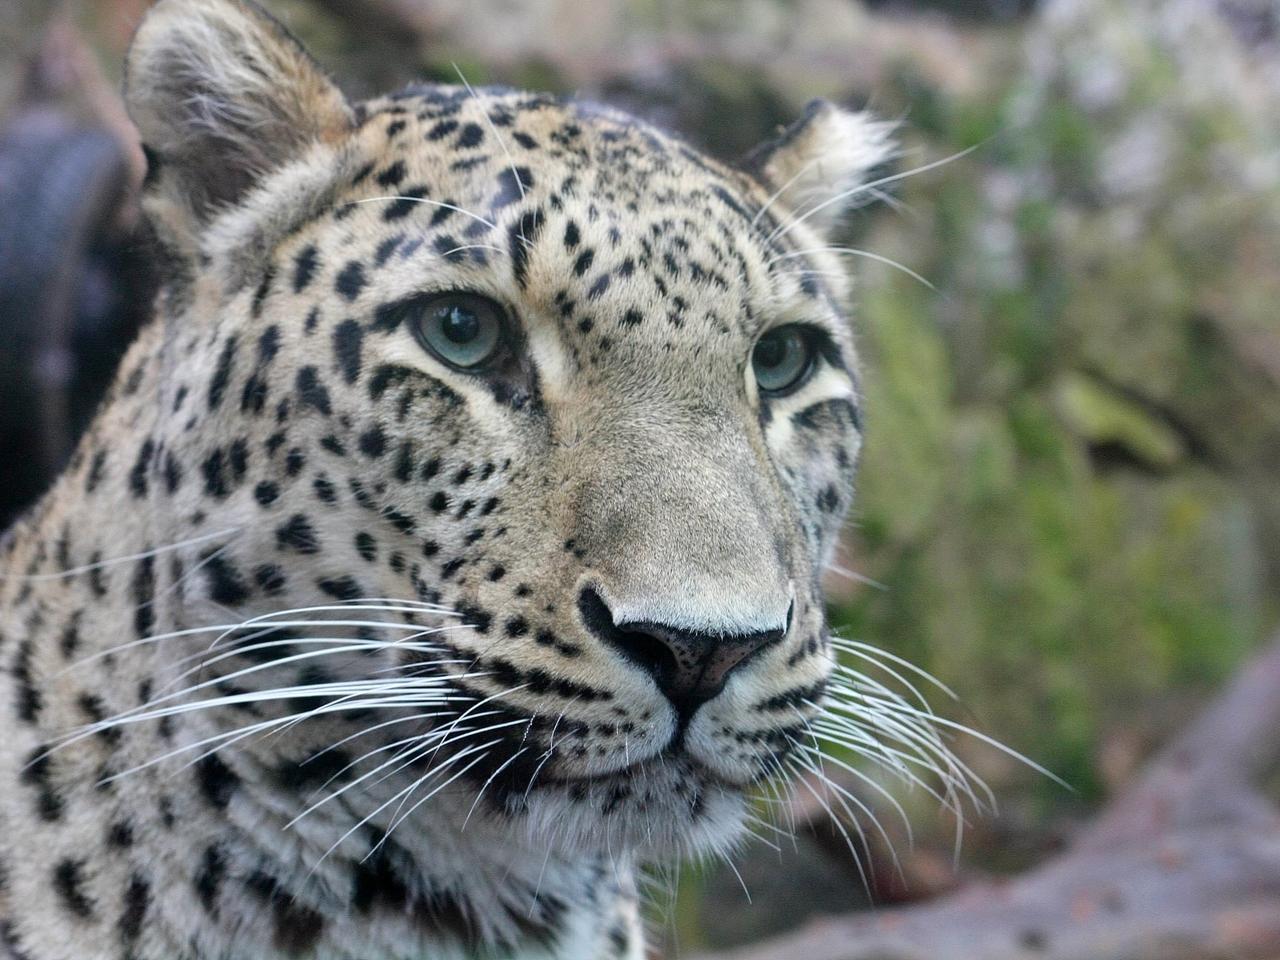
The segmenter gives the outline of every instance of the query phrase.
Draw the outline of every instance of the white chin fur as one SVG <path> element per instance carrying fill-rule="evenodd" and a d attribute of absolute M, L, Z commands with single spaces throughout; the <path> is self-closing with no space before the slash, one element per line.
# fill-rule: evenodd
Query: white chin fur
<path fill-rule="evenodd" d="M 720 784 L 674 760 L 650 765 L 623 778 L 604 778 L 582 782 L 577 792 L 573 783 L 539 790 L 530 795 L 524 819 L 529 842 L 570 853 L 631 856 L 640 862 L 727 852 L 741 836 L 748 802 L 743 791 Z"/>

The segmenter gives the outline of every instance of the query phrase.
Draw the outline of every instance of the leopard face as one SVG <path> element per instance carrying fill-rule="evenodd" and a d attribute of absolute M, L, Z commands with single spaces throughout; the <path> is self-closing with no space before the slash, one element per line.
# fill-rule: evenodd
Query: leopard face
<path fill-rule="evenodd" d="M 144 23 L 129 63 L 130 105 L 153 164 L 146 204 L 173 266 L 162 300 L 163 346 L 123 371 L 121 389 L 151 391 L 167 414 L 144 454 L 159 476 L 180 477 L 164 495 L 174 537 L 234 531 L 199 558 L 175 619 L 179 626 L 323 607 L 381 603 L 337 656 L 301 656 L 304 640 L 282 633 L 254 671 L 234 656 L 209 669 L 248 691 L 313 686 L 318 697 L 364 683 L 358 714 L 333 693 L 310 727 L 337 741 L 355 727 L 434 744 L 412 758 L 437 769 L 476 820 L 568 849 L 633 849 L 660 855 L 722 846 L 738 833 L 751 787 L 776 774 L 821 705 L 833 665 L 819 582 L 849 502 L 861 433 L 854 350 L 844 310 L 845 286 L 823 236 L 867 172 L 888 152 L 882 127 L 823 103 L 739 169 L 710 160 L 679 139 L 624 114 L 572 100 L 461 85 L 423 87 L 351 106 L 274 24 L 246 5 L 162 2 Z M 417 715 L 400 694 L 417 682 L 432 695 Z"/>

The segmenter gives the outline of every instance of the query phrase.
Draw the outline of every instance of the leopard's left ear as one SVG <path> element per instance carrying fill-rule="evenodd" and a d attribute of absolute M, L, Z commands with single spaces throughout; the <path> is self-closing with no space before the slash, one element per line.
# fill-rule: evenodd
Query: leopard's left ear
<path fill-rule="evenodd" d="M 778 138 L 757 147 L 746 157 L 746 167 L 778 196 L 775 202 L 826 239 L 844 213 L 866 199 L 866 193 L 857 189 L 866 182 L 874 169 L 892 158 L 897 150 L 891 136 L 892 125 L 873 118 L 870 114 L 845 109 L 820 98 L 809 103 L 802 118 L 783 130 Z"/>

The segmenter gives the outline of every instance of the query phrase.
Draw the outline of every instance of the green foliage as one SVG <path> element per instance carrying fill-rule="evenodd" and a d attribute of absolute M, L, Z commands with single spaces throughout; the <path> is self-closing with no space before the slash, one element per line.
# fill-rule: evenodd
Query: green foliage
<path fill-rule="evenodd" d="M 1120 71 L 1119 92 L 1101 107 L 1081 96 L 1071 62 L 1013 74 L 970 102 L 924 87 L 908 68 L 899 71 L 899 94 L 914 103 L 927 158 L 979 147 L 938 172 L 907 181 L 904 198 L 916 219 L 884 219 L 862 243 L 878 253 L 896 255 L 937 284 L 938 294 L 881 270 L 867 271 L 858 316 L 866 357 L 867 439 L 851 548 L 855 567 L 886 589 L 859 588 L 832 606 L 839 631 L 885 646 L 922 664 L 960 691 L 978 726 L 1060 773 L 1089 799 L 1104 792 L 1099 745 L 1119 729 L 1160 740 L 1169 704 L 1201 696 L 1229 674 L 1275 614 L 1274 490 L 1258 478 L 1280 437 L 1276 380 L 1261 376 L 1239 344 L 1275 341 L 1280 326 L 1257 292 L 1275 285 L 1256 253 L 1276 254 L 1280 203 L 1273 183 L 1254 193 L 1215 174 L 1229 150 L 1249 157 L 1261 132 L 1227 103 L 1196 103 L 1179 85 L 1171 63 L 1186 52 L 1166 50 L 1118 5 L 1105 5 L 1121 50 L 1079 23 L 1059 25 L 1055 42 L 1088 48 L 1095 68 Z M 1065 793 L 1046 781 L 1011 771 L 999 791 L 1060 807 Z M 1156 157 L 1126 157 L 1124 149 L 1162 151 Z"/>

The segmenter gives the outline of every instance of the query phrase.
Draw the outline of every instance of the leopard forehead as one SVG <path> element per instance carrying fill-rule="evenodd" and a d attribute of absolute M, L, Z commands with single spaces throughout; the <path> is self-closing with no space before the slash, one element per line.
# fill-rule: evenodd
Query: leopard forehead
<path fill-rule="evenodd" d="M 422 289 L 469 287 L 510 303 L 527 327 L 552 326 L 578 360 L 644 345 L 705 360 L 731 353 L 736 363 L 763 328 L 797 320 L 825 326 L 844 351 L 852 350 L 840 307 L 847 294 L 844 277 L 819 239 L 752 176 L 703 156 L 683 141 L 625 114 L 589 103 L 542 95 L 458 86 L 416 88 L 359 106 L 357 131 L 336 147 L 320 147 L 308 159 L 266 180 L 243 205 L 204 232 L 203 256 L 223 269 L 228 289 L 256 282 L 258 297 L 288 292 L 287 277 L 261 276 L 264 260 L 291 270 L 295 295 L 315 280 L 331 282 L 339 308 L 359 297 L 389 301 Z"/>

